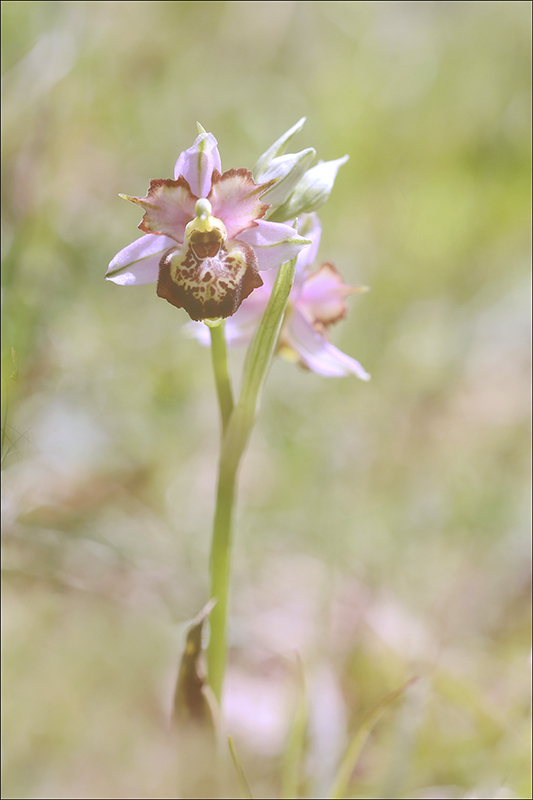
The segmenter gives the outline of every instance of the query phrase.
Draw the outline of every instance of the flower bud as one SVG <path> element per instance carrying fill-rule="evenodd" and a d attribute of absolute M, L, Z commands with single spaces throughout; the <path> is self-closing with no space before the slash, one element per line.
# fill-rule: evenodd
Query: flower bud
<path fill-rule="evenodd" d="M 279 156 L 273 159 L 261 180 L 265 183 L 275 178 L 276 184 L 262 195 L 262 201 L 270 204 L 272 209 L 285 203 L 315 158 L 316 152 L 313 148 L 308 148 L 298 153 Z M 270 216 L 267 211 L 267 218 Z"/>
<path fill-rule="evenodd" d="M 335 160 L 320 163 L 306 172 L 284 204 L 276 209 L 269 218 L 276 221 L 292 219 L 303 213 L 309 213 L 318 209 L 327 201 L 332 190 L 339 167 L 347 161 L 349 157 L 345 156 Z"/>
<path fill-rule="evenodd" d="M 286 132 L 269 148 L 261 155 L 252 171 L 255 182 L 265 182 L 261 180 L 269 168 L 272 161 L 279 156 L 285 153 L 286 148 L 293 137 L 303 128 L 306 118 L 302 117 L 299 121 Z"/>

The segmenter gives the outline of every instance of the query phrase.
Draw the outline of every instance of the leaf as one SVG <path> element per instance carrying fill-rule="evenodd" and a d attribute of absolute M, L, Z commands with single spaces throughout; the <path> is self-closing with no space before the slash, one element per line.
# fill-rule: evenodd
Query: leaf
<path fill-rule="evenodd" d="M 332 800 L 339 800 L 344 797 L 352 774 L 368 737 L 388 706 L 397 698 L 412 684 L 419 679 L 414 677 L 395 690 L 385 696 L 375 707 L 366 718 L 357 732 L 348 749 L 342 761 L 333 784 L 332 790 L 329 796 Z"/>
<path fill-rule="evenodd" d="M 180 665 L 174 700 L 174 721 L 181 726 L 191 723 L 210 729 L 215 733 L 217 727 L 218 717 L 215 701 L 210 688 L 206 682 L 203 661 L 202 635 L 204 626 L 217 600 L 211 599 L 190 624 Z"/>
<path fill-rule="evenodd" d="M 253 800 L 253 795 L 248 781 L 236 752 L 232 736 L 228 735 L 228 740 L 230 751 L 238 782 L 242 800 Z"/>

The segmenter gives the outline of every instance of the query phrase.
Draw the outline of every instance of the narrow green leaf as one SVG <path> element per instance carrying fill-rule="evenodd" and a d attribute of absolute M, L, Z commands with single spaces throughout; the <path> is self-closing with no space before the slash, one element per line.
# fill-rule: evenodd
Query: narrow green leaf
<path fill-rule="evenodd" d="M 296 258 L 280 266 L 266 310 L 248 352 L 244 367 L 241 395 L 238 403 L 254 416 L 257 410 L 261 392 L 278 338 L 293 283 L 296 264 Z"/>
<path fill-rule="evenodd" d="M 238 782 L 242 800 L 253 800 L 253 795 L 248 781 L 236 752 L 232 736 L 229 734 L 228 739 L 230 751 Z"/>
<path fill-rule="evenodd" d="M 239 399 L 230 418 L 223 444 L 221 460 L 226 471 L 236 470 L 247 443 L 259 407 L 262 391 L 277 342 L 293 283 L 296 264 L 296 257 L 280 266 L 267 307 L 247 353 L 243 371 L 242 385 Z"/>
<path fill-rule="evenodd" d="M 332 790 L 329 796 L 332 800 L 339 800 L 344 797 L 350 780 L 363 748 L 371 732 L 389 705 L 397 698 L 413 683 L 419 679 L 414 677 L 395 690 L 384 697 L 375 707 L 366 718 L 357 732 L 348 749 L 342 761 L 333 784 Z"/>
<path fill-rule="evenodd" d="M 306 737 L 308 717 L 307 699 L 302 666 L 298 658 L 298 664 L 300 691 L 293 722 L 283 760 L 281 784 L 281 800 L 293 800 L 298 797 L 299 792 Z"/>

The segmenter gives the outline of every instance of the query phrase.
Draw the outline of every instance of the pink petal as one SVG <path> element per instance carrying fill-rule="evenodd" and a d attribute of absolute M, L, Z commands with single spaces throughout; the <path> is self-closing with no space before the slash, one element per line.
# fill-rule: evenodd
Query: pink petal
<path fill-rule="evenodd" d="M 185 179 L 181 177 L 176 181 L 159 179 L 150 181 L 150 187 L 146 197 L 142 198 L 123 195 L 122 196 L 144 208 L 145 214 L 139 228 L 147 233 L 158 234 L 169 236 L 179 243 L 183 242 L 185 234 L 185 226 L 195 215 L 195 200 Z"/>
<path fill-rule="evenodd" d="M 279 223 L 258 220 L 255 226 L 246 229 L 238 235 L 238 239 L 244 241 L 252 246 L 257 254 L 259 270 L 268 270 L 279 266 L 297 255 L 303 248 L 308 246 L 309 242 L 298 234 L 290 225 Z"/>
<path fill-rule="evenodd" d="M 274 181 L 263 184 L 255 184 L 249 171 L 243 168 L 227 170 L 223 175 L 214 170 L 212 180 L 212 188 L 208 198 L 211 203 L 213 216 L 224 221 L 229 239 L 233 239 L 242 231 L 252 226 L 254 221 L 263 217 L 270 206 L 259 201 L 258 197 L 272 185 Z"/>
<path fill-rule="evenodd" d="M 120 285 L 142 285 L 158 281 L 159 263 L 162 256 L 167 250 L 175 245 L 174 240 L 164 236 L 144 235 L 120 251 L 110 263 L 105 278 Z"/>
<path fill-rule="evenodd" d="M 319 322 L 325 325 L 329 325 L 345 316 L 347 311 L 346 296 L 362 290 L 358 287 L 352 287 L 344 284 L 342 278 L 333 265 L 329 263 L 323 263 L 319 269 L 305 278 L 298 301 L 298 305 L 301 311 L 312 324 Z"/>
<path fill-rule="evenodd" d="M 339 377 L 354 374 L 363 380 L 369 380 L 370 376 L 359 363 L 333 346 L 319 333 L 313 328 L 297 309 L 293 309 L 289 322 L 283 332 L 283 336 L 286 341 L 298 354 L 304 366 L 317 373 L 329 377 Z"/>
<path fill-rule="evenodd" d="M 175 165 L 174 172 L 176 181 L 181 174 L 189 184 L 192 194 L 199 198 L 206 198 L 211 188 L 213 170 L 221 171 L 221 162 L 216 139 L 211 133 L 201 133 L 191 147 L 181 153 Z"/>

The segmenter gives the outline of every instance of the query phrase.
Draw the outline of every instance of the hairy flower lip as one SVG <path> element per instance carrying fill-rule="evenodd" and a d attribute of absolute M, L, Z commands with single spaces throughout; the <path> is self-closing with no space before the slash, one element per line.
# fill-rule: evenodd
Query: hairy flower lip
<path fill-rule="evenodd" d="M 244 299 L 250 295 L 253 290 L 262 286 L 263 282 L 257 270 L 257 259 L 253 250 L 249 245 L 235 240 L 227 243 L 225 248 L 213 256 L 199 258 L 192 247 L 188 245 L 171 248 L 160 261 L 157 288 L 157 295 L 176 307 L 185 309 L 191 318 L 196 321 L 217 318 L 226 318 L 234 314 Z M 176 272 L 180 277 L 176 280 Z"/>

